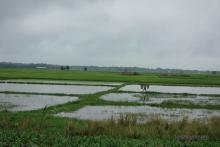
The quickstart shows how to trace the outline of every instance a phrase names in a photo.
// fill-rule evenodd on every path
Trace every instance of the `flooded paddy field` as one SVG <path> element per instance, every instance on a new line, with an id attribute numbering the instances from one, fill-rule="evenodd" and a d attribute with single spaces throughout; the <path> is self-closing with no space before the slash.
<path id="1" fill-rule="evenodd" d="M 0 93 L 0 110 L 17 111 L 28 111 L 40 109 L 51 106 L 62 104 L 69 102 L 77 101 L 78 99 L 78 97 L 71 96 L 56 96 L 40 95 L 36 95 L 18 94 L 6 94 Z"/>
<path id="2" fill-rule="evenodd" d="M 131 138 L 145 138 L 151 136 L 155 138 L 159 135 L 166 136 L 171 133 L 170 138 L 174 140 L 177 135 L 185 134 L 188 130 L 189 134 L 196 132 L 197 134 L 207 135 L 211 138 L 214 133 L 218 132 L 220 116 L 220 97 L 217 89 L 215 92 L 203 89 L 191 91 L 187 89 L 179 90 L 179 87 L 189 87 L 187 86 L 175 86 L 164 92 L 160 89 L 157 91 L 148 92 L 154 89 L 154 84 L 144 93 L 139 85 L 132 87 L 131 83 L 109 82 L 65 81 L 65 76 L 62 80 L 38 80 L 32 79 L 22 80 L 0 80 L 0 126 L 5 129 L 16 130 L 15 127 L 27 130 L 31 128 L 31 131 L 51 133 L 52 130 L 64 138 L 67 136 L 73 136 L 73 138 L 80 135 L 83 137 L 87 136 L 98 136 L 103 135 L 107 137 L 112 136 L 117 137 L 119 136 Z M 29 93 L 27 94 L 7 94 L 10 93 Z M 193 93 L 193 95 L 185 94 L 181 93 Z M 206 88 L 217 88 L 215 87 L 203 87 Z M 174 106 L 170 103 L 165 102 L 173 102 Z M 115 80 L 108 79 L 110 82 Z M 58 94 L 61 96 L 52 96 Z M 187 106 L 181 105 L 182 104 L 187 104 Z M 130 86 L 130 90 L 126 89 Z M 201 93 L 206 95 L 198 95 Z M 74 96 L 67 96 L 68 94 Z"/>
<path id="3" fill-rule="evenodd" d="M 106 86 L 117 86 L 122 84 L 124 83 L 112 82 L 107 82 L 91 81 L 69 81 L 65 80 L 67 81 L 61 80 L 46 80 L 24 79 L 14 79 L 12 80 L 0 80 L 0 83 L 16 83 L 33 84 L 47 84 L 68 85 L 98 85 L 103 86 L 101 85 Z"/>
<path id="4" fill-rule="evenodd" d="M 154 85 L 150 85 L 148 90 L 147 88 L 146 91 L 152 92 L 169 93 L 181 93 L 198 94 L 207 94 L 220 95 L 220 87 L 200 87 L 184 86 L 170 86 Z M 126 86 L 121 88 L 120 90 L 123 91 L 140 92 L 143 92 L 140 85 L 128 85 Z"/>
<path id="5" fill-rule="evenodd" d="M 99 97 L 102 99 L 108 101 L 115 101 L 132 102 L 136 102 L 148 104 L 160 104 L 164 102 L 171 102 L 179 104 L 191 104 L 208 105 L 206 104 L 215 105 L 219 105 L 220 103 L 220 97 L 204 96 L 198 96 L 188 95 L 190 96 L 185 95 L 181 95 L 163 94 L 157 94 L 131 93 L 110 93 Z"/>
<path id="6" fill-rule="evenodd" d="M 57 114 L 56 116 L 58 116 L 72 118 L 83 120 L 101 121 L 102 120 L 119 119 L 121 115 L 135 115 L 140 123 L 148 121 L 158 117 L 169 121 L 177 121 L 181 120 L 186 117 L 191 120 L 197 119 L 198 120 L 206 120 L 211 117 L 220 117 L 220 110 L 216 110 L 196 109 L 178 109 L 162 108 L 147 106 L 86 106 L 74 112 L 62 112 Z"/>
<path id="7" fill-rule="evenodd" d="M 18 92 L 35 93 L 39 93 L 64 94 L 91 94 L 112 89 L 114 87 L 106 86 L 92 86 L 74 85 L 54 85 L 36 84 L 25 84 L 7 83 L 0 83 L 0 90 L 1 92 L 8 91 Z"/>

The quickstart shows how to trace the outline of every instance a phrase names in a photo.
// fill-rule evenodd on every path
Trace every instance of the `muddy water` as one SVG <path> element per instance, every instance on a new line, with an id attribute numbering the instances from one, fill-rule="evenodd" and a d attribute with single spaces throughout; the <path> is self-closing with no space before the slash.
<path id="1" fill-rule="evenodd" d="M 202 105 L 206 105 L 208 104 L 215 105 L 219 105 L 220 103 L 220 97 L 202 96 L 179 96 L 164 94 L 152 95 L 148 94 L 144 94 L 124 93 L 109 93 L 111 94 L 107 94 L 101 97 L 100 98 L 107 101 L 119 101 L 136 102 L 150 104 L 158 104 L 169 101 L 171 102 L 180 103 L 190 103 Z"/>
<path id="2" fill-rule="evenodd" d="M 8 91 L 21 92 L 38 93 L 52 93 L 69 94 L 92 94 L 98 92 L 105 91 L 110 89 L 113 87 L 105 86 L 90 86 L 72 85 L 54 85 L 36 84 L 23 84 L 5 83 L 0 83 L 0 91 Z"/>
<path id="3" fill-rule="evenodd" d="M 117 86 L 122 84 L 124 83 L 111 82 L 107 82 L 91 81 L 70 81 L 54 80 L 42 80 L 26 79 L 16 79 L 12 80 L 0 80 L 0 82 L 5 83 L 9 82 L 14 83 L 12 82 L 29 83 L 40 83 L 55 84 L 63 84 L 63 85 L 67 84 L 71 84 L 75 85 L 73 84 L 89 85 L 102 85 Z"/>
<path id="4" fill-rule="evenodd" d="M 55 105 L 62 104 L 69 102 L 77 101 L 78 99 L 78 97 L 73 97 L 65 96 L 59 97 L 61 96 L 54 96 L 40 95 L 36 95 L 10 94 L 5 94 L 1 93 L 0 96 L 0 108 L 1 110 L 5 109 L 11 111 L 25 111 L 41 109 L 47 107 Z"/>
<path id="5" fill-rule="evenodd" d="M 199 94 L 220 94 L 220 87 L 198 87 L 182 86 L 166 86 L 154 85 L 150 85 L 149 89 L 146 90 L 152 92 L 170 93 L 182 93 Z M 139 92 L 143 91 L 140 86 L 141 85 L 128 85 L 126 86 L 121 88 L 120 90 L 124 91 L 128 91 Z"/>
<path id="6" fill-rule="evenodd" d="M 138 122 L 142 123 L 150 120 L 153 118 L 160 118 L 168 120 L 168 121 L 181 120 L 185 117 L 189 117 L 187 118 L 191 120 L 193 119 L 206 120 L 210 117 L 216 116 L 220 117 L 220 110 L 216 110 L 216 111 L 212 110 L 198 109 L 174 109 L 162 108 L 146 106 L 86 106 L 74 112 L 62 112 L 57 114 L 56 116 L 58 116 L 72 118 L 83 120 L 108 120 L 112 118 L 117 119 L 123 114 L 135 114 L 136 117 L 137 115 Z"/>

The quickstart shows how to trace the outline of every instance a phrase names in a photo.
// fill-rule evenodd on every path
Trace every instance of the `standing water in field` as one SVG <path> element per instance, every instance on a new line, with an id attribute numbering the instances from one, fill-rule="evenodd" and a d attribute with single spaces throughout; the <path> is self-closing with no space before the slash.
<path id="1" fill-rule="evenodd" d="M 121 115 L 135 115 L 140 123 L 143 122 L 149 121 L 153 118 L 160 118 L 165 119 L 169 121 L 176 121 L 181 120 L 185 117 L 186 117 L 191 120 L 195 119 L 202 120 L 207 120 L 208 118 L 217 116 L 218 118 L 220 115 L 220 110 L 215 110 L 195 109 L 179 109 L 162 108 L 147 106 L 86 106 L 74 112 L 62 112 L 57 114 L 57 116 L 73 118 L 84 120 L 108 120 L 112 118 L 116 119 L 120 118 Z"/>
<path id="2" fill-rule="evenodd" d="M 29 79 L 14 79 L 12 80 L 0 80 L 0 83 L 21 83 L 26 84 L 24 83 L 29 84 L 47 84 L 68 85 L 91 85 L 108 86 L 117 86 L 122 84 L 123 83 L 113 82 L 109 82 L 93 81 L 73 81 L 65 80 L 67 81 L 61 80 L 45 80 Z"/>
<path id="3" fill-rule="evenodd" d="M 198 94 L 220 94 L 220 87 L 199 87 L 183 86 L 168 86 L 154 85 L 150 85 L 148 90 L 147 88 L 146 91 L 153 92 L 170 93 L 181 93 Z M 120 90 L 123 91 L 141 92 L 144 91 L 141 89 L 141 85 L 128 85 L 126 86 L 121 88 Z"/>
<path id="4" fill-rule="evenodd" d="M 62 104 L 69 102 L 77 101 L 78 99 L 78 97 L 62 96 L 57 96 L 39 95 L 30 95 L 24 94 L 26 95 L 20 94 L 6 94 L 0 93 L 0 110 L 19 111 L 27 111 L 40 109 L 51 106 L 55 105 Z"/>
<path id="5" fill-rule="evenodd" d="M 102 99 L 108 101 L 118 101 L 135 102 L 149 104 L 160 104 L 164 102 L 169 102 L 185 104 L 189 103 L 203 105 L 208 105 L 206 104 L 215 105 L 219 105 L 220 103 L 220 97 L 204 96 L 190 96 L 192 95 L 187 96 L 181 95 L 163 94 L 156 94 L 140 93 L 110 93 L 99 97 Z"/>
<path id="6" fill-rule="evenodd" d="M 0 83 L 0 91 L 8 91 L 19 92 L 36 93 L 46 93 L 63 94 L 92 94 L 98 92 L 105 91 L 110 89 L 113 87 L 107 86 L 91 86 L 73 85 L 54 85 L 36 84 L 23 84 L 5 83 Z"/>

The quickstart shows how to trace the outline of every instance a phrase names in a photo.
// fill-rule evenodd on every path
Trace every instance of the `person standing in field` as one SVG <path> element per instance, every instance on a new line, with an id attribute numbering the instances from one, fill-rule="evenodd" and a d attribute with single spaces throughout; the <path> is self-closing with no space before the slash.
<path id="1" fill-rule="evenodd" d="M 149 90 L 150 85 L 148 84 L 140 84 L 140 88 L 145 92 L 147 91 L 148 88 Z"/>

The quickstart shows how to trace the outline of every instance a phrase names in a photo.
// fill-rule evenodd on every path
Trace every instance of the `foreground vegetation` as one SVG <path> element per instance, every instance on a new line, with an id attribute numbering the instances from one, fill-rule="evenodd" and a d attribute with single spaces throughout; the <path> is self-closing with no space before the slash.
<path id="1" fill-rule="evenodd" d="M 150 73 L 145 73 L 138 75 L 127 75 L 117 72 L 98 72 L 86 71 L 88 72 L 80 71 L 71 71 L 49 70 L 26 69 L 25 69 L 4 68 L 0 69 L 0 79 L 39 79 L 60 80 L 76 80 L 81 81 L 79 80 L 86 81 L 99 81 L 120 82 L 128 82 L 132 83 L 137 82 L 144 82 L 158 84 L 166 84 L 173 85 L 177 84 L 188 85 L 207 85 L 220 86 L 220 75 L 203 75 L 193 74 L 189 75 L 181 74 L 165 74 L 167 75 L 162 74 L 154 73 L 156 74 Z"/>
<path id="2" fill-rule="evenodd" d="M 106 136 L 78 136 L 70 137 L 62 136 L 58 135 L 55 139 L 51 139 L 51 138 L 45 135 L 40 134 L 33 132 L 25 132 L 5 131 L 1 131 L 0 134 L 0 140 L 4 140 L 4 142 L 0 142 L 0 146 L 55 146 L 60 147 L 67 146 L 88 147 L 88 146 L 97 147 L 136 147 L 157 146 L 187 146 L 191 147 L 192 146 L 199 146 L 197 147 L 206 146 L 218 147 L 220 144 L 219 142 L 209 141 L 187 141 L 189 142 L 184 141 L 170 140 L 154 138 L 139 139 L 117 138 L 110 137 Z"/>
<path id="3" fill-rule="evenodd" d="M 148 145 L 155 146 L 161 145 L 172 146 L 186 145 L 191 146 L 191 145 L 198 146 L 219 146 L 220 144 L 219 140 L 220 136 L 220 118 L 211 118 L 206 123 L 198 121 L 190 121 L 186 118 L 181 121 L 169 123 L 161 119 L 153 119 L 152 121 L 142 124 L 137 124 L 136 116 L 129 115 L 121 116 L 117 122 L 113 120 L 97 122 L 73 120 L 50 116 L 45 110 L 39 113 L 37 112 L 33 113 L 27 112 L 12 113 L 8 112 L 0 113 L 0 145 L 4 145 L 9 146 L 13 145 L 18 146 L 28 146 L 32 145 L 47 146 L 98 146 L 144 146 Z"/>

